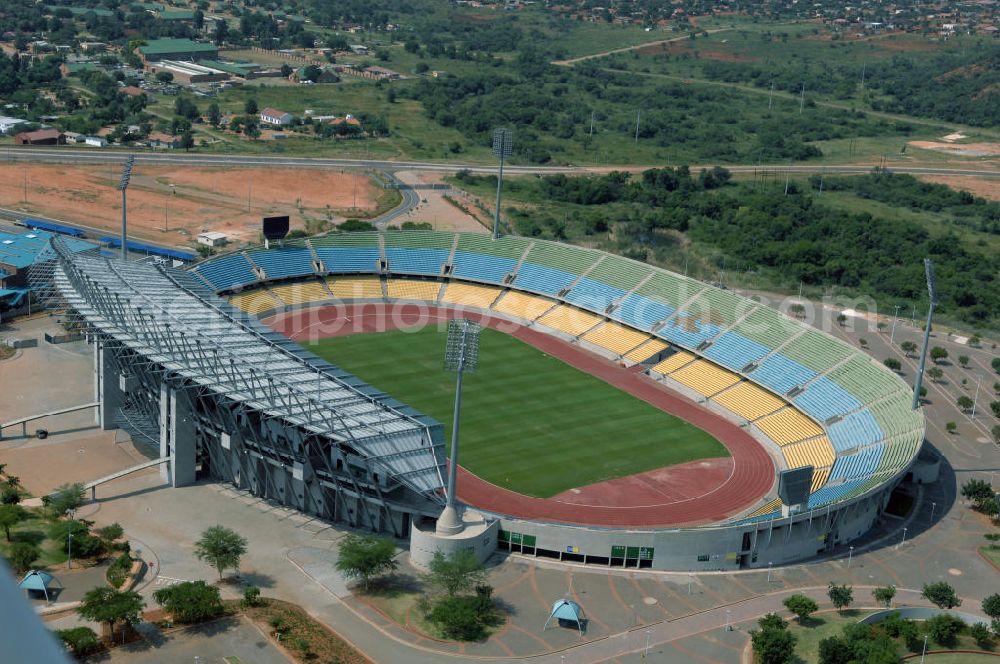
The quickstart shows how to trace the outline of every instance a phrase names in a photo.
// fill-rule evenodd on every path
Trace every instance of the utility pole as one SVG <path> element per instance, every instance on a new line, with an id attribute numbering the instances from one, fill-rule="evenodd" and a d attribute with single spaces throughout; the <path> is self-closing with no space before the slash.
<path id="1" fill-rule="evenodd" d="M 866 63 L 863 63 L 863 68 L 861 78 L 860 89 L 863 94 L 865 83 L 866 67 Z"/>
<path id="2" fill-rule="evenodd" d="M 592 110 L 591 114 L 589 136 L 592 138 L 594 130 L 595 116 L 595 111 Z"/>
<path id="3" fill-rule="evenodd" d="M 803 82 L 800 94 L 800 115 L 802 114 L 804 107 L 804 97 L 805 83 Z"/>
<path id="4" fill-rule="evenodd" d="M 774 85 L 774 82 L 772 81 L 770 85 L 770 88 L 768 104 L 768 108 L 769 112 L 772 108 L 773 98 Z"/>
<path id="5" fill-rule="evenodd" d="M 895 309 L 894 313 L 893 322 L 891 329 L 890 340 L 890 345 L 892 345 L 894 338 L 894 333 L 896 326 L 898 318 L 898 313 L 901 306 L 896 304 L 894 308 Z"/>
<path id="6" fill-rule="evenodd" d="M 637 144 L 639 136 L 640 123 L 641 111 L 637 110 L 636 126 L 635 133 L 635 144 Z"/>

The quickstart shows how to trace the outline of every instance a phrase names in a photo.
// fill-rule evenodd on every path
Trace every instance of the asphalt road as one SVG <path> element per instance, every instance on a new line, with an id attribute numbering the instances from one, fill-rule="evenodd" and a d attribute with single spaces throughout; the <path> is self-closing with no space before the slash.
<path id="1" fill-rule="evenodd" d="M 411 170 L 451 173 L 464 169 L 482 173 L 492 173 L 497 169 L 493 165 L 433 162 L 269 156 L 223 155 L 211 155 L 181 152 L 135 152 L 136 161 L 141 164 L 182 164 L 194 166 L 249 166 L 315 168 L 353 168 L 378 169 L 386 171 Z M 122 163 L 129 151 L 80 148 L 6 147 L 0 154 L 5 160 L 59 163 Z M 806 164 L 792 165 L 784 164 L 726 166 L 732 172 L 752 172 L 761 170 L 798 173 L 815 173 L 824 172 L 832 174 L 864 173 L 871 170 L 871 164 L 846 165 Z M 593 170 L 606 171 L 615 168 L 631 170 L 660 166 L 658 164 L 644 165 L 590 167 L 570 166 L 504 166 L 508 174 L 586 173 Z M 1000 170 L 969 168 L 920 167 L 894 165 L 890 168 L 893 172 L 921 175 L 1000 177 Z M 696 165 L 691 170 L 703 167 Z"/>

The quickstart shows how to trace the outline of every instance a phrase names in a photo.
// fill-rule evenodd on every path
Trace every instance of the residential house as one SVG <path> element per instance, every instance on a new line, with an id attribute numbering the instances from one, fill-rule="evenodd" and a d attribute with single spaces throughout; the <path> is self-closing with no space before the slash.
<path id="1" fill-rule="evenodd" d="M 15 135 L 15 145 L 58 145 L 65 144 L 65 135 L 57 129 L 53 128 L 48 128 L 30 132 L 23 132 Z"/>
<path id="2" fill-rule="evenodd" d="M 148 147 L 155 149 L 177 149 L 181 147 L 181 143 L 182 137 L 158 132 L 154 132 L 149 134 L 147 141 Z"/>
<path id="3" fill-rule="evenodd" d="M 264 109 L 260 113 L 260 122 L 264 124 L 276 126 L 286 126 L 291 124 L 295 117 L 290 113 L 269 107 Z"/>

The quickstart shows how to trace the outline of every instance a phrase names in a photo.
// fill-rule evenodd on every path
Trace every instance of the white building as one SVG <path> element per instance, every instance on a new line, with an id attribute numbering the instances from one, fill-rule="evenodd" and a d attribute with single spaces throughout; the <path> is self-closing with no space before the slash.
<path id="1" fill-rule="evenodd" d="M 269 107 L 264 109 L 260 113 L 260 120 L 262 124 L 281 126 L 285 126 L 291 124 L 294 118 L 293 114 Z"/>
<path id="2" fill-rule="evenodd" d="M 27 124 L 28 121 L 18 118 L 0 116 L 0 133 L 5 134 L 9 132 L 16 127 L 22 124 Z"/>
<path id="3" fill-rule="evenodd" d="M 198 243 L 207 246 L 214 247 L 223 245 L 227 243 L 228 238 L 224 233 L 216 231 L 209 231 L 198 234 L 197 239 Z"/>

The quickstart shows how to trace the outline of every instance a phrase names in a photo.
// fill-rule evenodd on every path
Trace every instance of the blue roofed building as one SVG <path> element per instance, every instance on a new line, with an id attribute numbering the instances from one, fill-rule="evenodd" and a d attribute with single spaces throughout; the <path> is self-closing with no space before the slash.
<path id="1" fill-rule="evenodd" d="M 38 260 L 41 253 L 45 250 L 54 234 L 46 231 L 36 230 L 14 233 L 0 230 L 0 306 L 8 308 L 17 308 L 21 306 L 28 292 L 28 269 Z M 80 239 L 69 237 L 62 237 L 67 246 L 74 252 L 79 252 L 94 249 L 97 245 Z"/>

